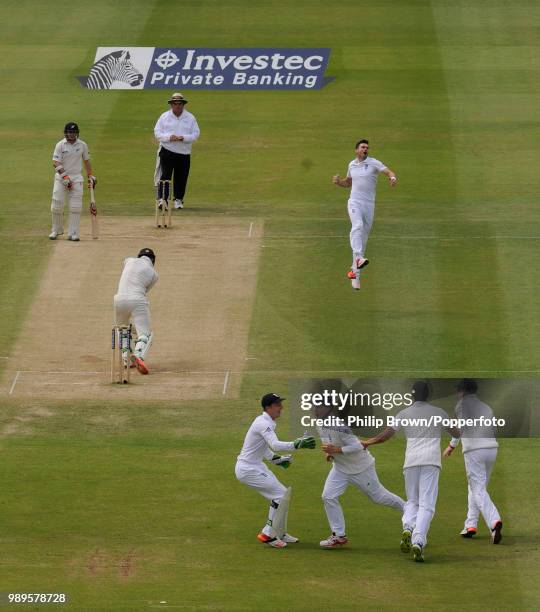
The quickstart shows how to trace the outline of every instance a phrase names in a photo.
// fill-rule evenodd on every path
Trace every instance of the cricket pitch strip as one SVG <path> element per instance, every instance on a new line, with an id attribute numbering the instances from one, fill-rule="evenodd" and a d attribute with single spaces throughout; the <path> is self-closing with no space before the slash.
<path id="1" fill-rule="evenodd" d="M 16 344 L 9 358 L 0 385 L 1 395 L 15 398 L 176 400 L 205 399 L 237 396 L 246 359 L 248 335 L 256 283 L 258 257 L 262 234 L 262 223 L 236 219 L 182 217 L 181 213 L 175 215 L 173 227 L 166 230 L 153 228 L 150 218 L 101 218 L 102 232 L 100 240 L 92 240 L 83 225 L 81 242 L 73 243 L 61 238 L 51 246 L 54 250 Z M 133 369 L 130 385 L 110 384 L 111 330 L 113 322 L 113 301 L 125 257 L 136 255 L 142 247 L 153 248 L 160 280 L 149 294 L 151 318 L 154 341 L 147 357 L 150 374 L 144 377 Z"/>

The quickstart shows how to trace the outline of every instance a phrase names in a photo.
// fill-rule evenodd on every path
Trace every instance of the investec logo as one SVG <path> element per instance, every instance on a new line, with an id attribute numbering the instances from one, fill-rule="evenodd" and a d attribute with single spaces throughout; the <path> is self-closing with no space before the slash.
<path id="1" fill-rule="evenodd" d="M 184 89 L 319 89 L 333 79 L 324 75 L 331 54 L 329 48 L 291 49 L 267 48 L 167 48 L 115 47 L 111 48 L 99 48 L 96 53 L 96 59 L 88 77 L 78 77 L 82 84 L 88 87 L 113 89 L 122 88 L 148 89 L 180 87 Z M 132 60 L 129 69 L 118 70 L 108 82 L 103 78 L 97 86 L 94 76 L 99 71 L 104 74 L 104 61 L 111 63 L 111 56 L 118 60 Z"/>

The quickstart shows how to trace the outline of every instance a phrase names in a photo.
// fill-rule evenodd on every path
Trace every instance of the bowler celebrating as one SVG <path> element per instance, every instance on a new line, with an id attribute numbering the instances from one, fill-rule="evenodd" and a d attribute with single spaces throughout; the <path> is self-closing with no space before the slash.
<path id="1" fill-rule="evenodd" d="M 348 202 L 348 210 L 352 226 L 350 234 L 350 242 L 353 256 L 351 270 L 347 273 L 352 282 L 353 289 L 360 289 L 360 270 L 369 264 L 369 260 L 365 258 L 365 251 L 368 237 L 373 221 L 377 180 L 380 172 L 389 177 L 390 185 L 395 187 L 397 180 L 395 173 L 378 160 L 368 156 L 369 146 L 369 140 L 362 139 L 355 144 L 356 158 L 349 163 L 347 174 L 345 178 L 335 175 L 332 180 L 334 184 L 346 188 L 352 188 Z"/>
<path id="2" fill-rule="evenodd" d="M 315 439 L 311 437 L 299 438 L 292 442 L 280 442 L 275 434 L 276 420 L 281 415 L 283 398 L 273 393 L 268 393 L 262 397 L 261 404 L 264 412 L 255 419 L 247 432 L 241 452 L 237 459 L 235 471 L 236 476 L 239 481 L 256 490 L 264 497 L 270 501 L 270 505 L 267 523 L 257 537 L 262 542 L 276 548 L 283 548 L 289 543 L 298 543 L 298 539 L 286 533 L 280 538 L 274 536 L 272 530 L 273 518 L 287 489 L 276 477 L 263 462 L 264 459 L 285 469 L 289 467 L 292 461 L 292 456 L 288 455 L 280 456 L 276 452 L 286 452 L 304 448 L 313 449 L 316 445 Z"/>

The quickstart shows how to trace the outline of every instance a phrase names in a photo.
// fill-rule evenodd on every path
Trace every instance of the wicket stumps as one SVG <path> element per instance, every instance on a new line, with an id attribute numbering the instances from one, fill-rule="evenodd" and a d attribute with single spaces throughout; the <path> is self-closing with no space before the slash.
<path id="1" fill-rule="evenodd" d="M 131 325 L 127 326 L 119 326 L 115 325 L 112 329 L 112 348 L 111 371 L 111 383 L 128 384 L 130 377 L 131 353 L 131 342 L 132 338 L 131 329 Z"/>
<path id="2" fill-rule="evenodd" d="M 171 180 L 161 180 L 158 182 L 155 212 L 155 224 L 158 229 L 162 227 L 166 228 L 172 226 L 172 207 L 169 201 L 170 199 L 170 188 Z"/>

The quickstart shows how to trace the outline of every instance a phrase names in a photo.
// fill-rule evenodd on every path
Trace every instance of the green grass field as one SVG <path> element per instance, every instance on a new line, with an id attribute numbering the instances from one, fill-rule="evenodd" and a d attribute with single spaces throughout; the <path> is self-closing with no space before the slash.
<path id="1" fill-rule="evenodd" d="M 239 397 L 205 401 L 127 402 L 58 401 L 4 396 L 1 401 L 0 590 L 68 592 L 73 610 L 140 610 L 153 609 L 229 610 L 414 609 L 539 609 L 537 570 L 540 554 L 537 526 L 539 440 L 503 440 L 491 487 L 506 524 L 502 546 L 490 546 L 485 531 L 477 542 L 458 538 L 467 502 L 462 456 L 446 462 L 425 565 L 414 564 L 399 553 L 399 516 L 372 505 L 352 489 L 343 498 L 351 547 L 338 551 L 319 551 L 318 541 L 329 534 L 320 496 L 327 468 L 320 451 L 299 453 L 292 470 L 278 475 L 295 489 L 288 526 L 303 542 L 284 551 L 268 550 L 254 539 L 267 513 L 265 500 L 234 480 L 235 459 L 263 392 L 286 393 L 289 379 L 322 375 L 535 377 L 540 357 L 540 323 L 537 315 L 540 226 L 535 162 L 540 148 L 538 2 L 385 0 L 378 3 L 237 0 L 73 2 L 64 10 L 55 3 L 5 0 L 0 9 L 2 64 L 1 137 L 0 282 L 0 369 L 6 368 L 51 255 L 58 245 L 48 241 L 52 151 L 67 121 L 76 120 L 92 152 L 102 216 L 152 216 L 153 126 L 171 91 L 88 91 L 74 77 L 88 73 L 97 46 L 331 47 L 328 75 L 336 79 L 320 91 L 184 91 L 203 131 L 194 151 L 185 211 L 187 219 L 232 217 L 264 223 L 255 302 L 249 325 L 248 355 Z M 370 138 L 372 155 L 384 161 L 400 178 L 395 190 L 380 179 L 375 221 L 368 248 L 371 264 L 360 292 L 353 292 L 344 276 L 349 264 L 347 192 L 330 184 L 332 174 L 344 173 L 359 137 Z M 402 495 L 402 442 L 393 441 L 374 450 L 382 483 Z M 43 360 L 55 338 L 43 337 Z M 277 430 L 287 440 L 286 416 Z"/>

